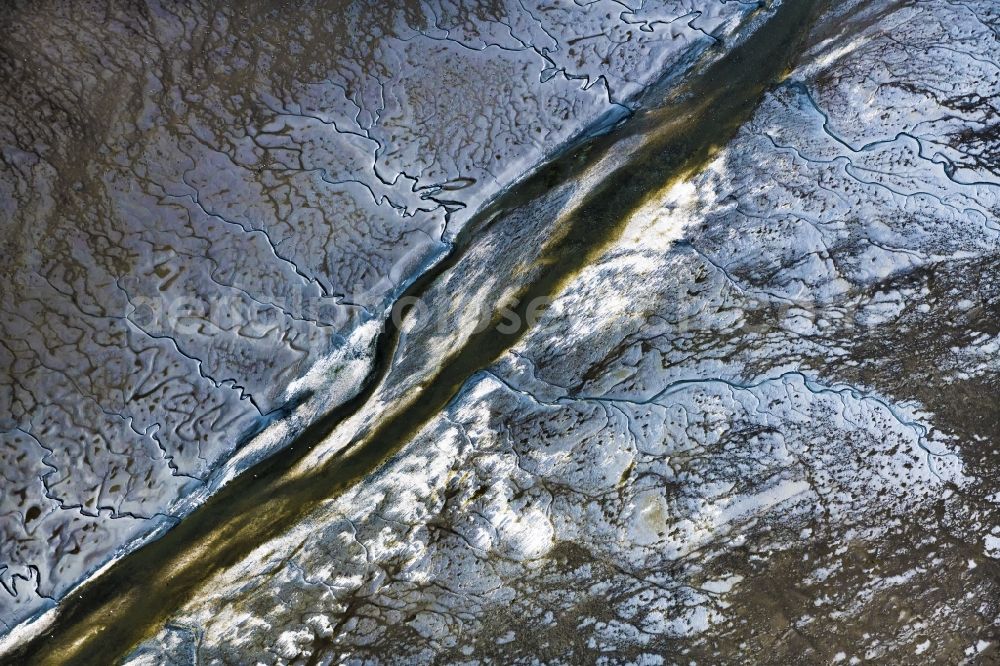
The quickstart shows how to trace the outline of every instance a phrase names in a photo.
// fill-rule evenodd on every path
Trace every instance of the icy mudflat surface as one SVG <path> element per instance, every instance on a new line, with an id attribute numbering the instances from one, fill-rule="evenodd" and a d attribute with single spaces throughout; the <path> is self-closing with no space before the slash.
<path id="1" fill-rule="evenodd" d="M 3 8 L 0 68 L 0 271 L 0 451 L 3 479 L 0 516 L 0 633 L 57 599 L 130 540 L 165 524 L 231 455 L 238 442 L 292 397 L 289 387 L 331 354 L 344 362 L 326 366 L 313 386 L 325 387 L 323 410 L 350 393 L 364 374 L 373 327 L 398 289 L 439 255 L 475 209 L 562 143 L 626 102 L 654 78 L 729 30 L 748 7 L 738 3 L 669 1 L 630 6 L 613 2 L 570 4 L 429 2 L 393 8 L 359 2 L 293 9 L 254 2 L 237 10 L 204 3 L 12 5 Z"/>
<path id="2" fill-rule="evenodd" d="M 623 236 L 565 287 L 541 320 L 499 363 L 468 378 L 460 395 L 381 470 L 211 582 L 131 658 L 134 664 L 253 659 L 266 663 L 710 663 L 851 663 L 871 659 L 955 663 L 995 658 L 1000 618 L 995 569 L 1000 550 L 996 359 L 998 344 L 996 257 L 1000 242 L 995 101 L 980 94 L 996 84 L 999 17 L 990 3 L 941 2 L 840 3 L 815 26 L 801 62 L 711 165 L 691 180 L 669 187 L 632 215 Z M 432 373 L 436 358 L 469 333 L 444 293 L 464 289 L 496 300 L 528 251 L 509 259 L 521 233 L 535 239 L 586 183 L 583 178 L 506 217 L 438 287 L 440 311 L 409 322 L 395 366 L 369 407 L 344 427 L 353 432 Z"/>

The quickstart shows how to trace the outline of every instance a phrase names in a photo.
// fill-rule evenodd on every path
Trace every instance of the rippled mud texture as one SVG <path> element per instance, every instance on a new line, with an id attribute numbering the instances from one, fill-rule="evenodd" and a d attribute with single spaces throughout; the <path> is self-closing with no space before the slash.
<path id="1" fill-rule="evenodd" d="M 997 85 L 997 13 L 991 3 L 881 2 L 833 4 L 809 33 L 804 54 L 709 165 L 627 211 L 621 233 L 562 284 L 553 307 L 496 362 L 469 377 L 458 395 L 375 474 L 349 489 L 227 571 L 218 574 L 131 656 L 131 663 L 261 660 L 265 663 L 821 663 L 995 663 L 997 656 L 999 535 L 996 442 L 997 254 L 1000 174 L 993 162 L 996 108 L 980 91 Z M 400 349 L 427 350 L 462 333 L 422 333 L 416 321 L 403 331 Z M 569 185 L 548 195 L 557 212 L 578 192 Z"/>
<path id="2" fill-rule="evenodd" d="M 631 9 L 612 2 L 553 6 L 528 3 L 312 3 L 294 8 L 265 3 L 6 3 L 0 13 L 0 258 L 0 463 L 0 635 L 57 600 L 129 542 L 170 524 L 217 485 L 221 467 L 249 436 L 286 412 L 296 382 L 328 354 L 352 361 L 320 368 L 315 414 L 333 408 L 353 393 L 371 360 L 371 343 L 390 301 L 431 262 L 444 254 L 478 207 L 584 128 L 622 116 L 629 101 L 664 71 L 675 70 L 733 28 L 750 7 L 735 3 L 666 1 Z"/>

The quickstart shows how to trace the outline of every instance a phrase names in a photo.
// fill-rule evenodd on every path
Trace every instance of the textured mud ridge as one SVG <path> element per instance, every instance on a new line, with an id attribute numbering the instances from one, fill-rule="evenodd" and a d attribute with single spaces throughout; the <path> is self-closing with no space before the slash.
<path id="1" fill-rule="evenodd" d="M 0 634 L 46 608 L 127 545 L 175 522 L 226 478 L 265 454 L 239 445 L 284 414 L 310 389 L 314 399 L 266 450 L 286 445 L 294 432 L 354 394 L 372 362 L 371 345 L 389 305 L 426 266 L 447 253 L 476 209 L 573 136 L 626 115 L 629 102 L 663 71 L 681 71 L 699 52 L 734 30 L 751 5 L 663 1 L 631 9 L 609 1 L 562 7 L 515 2 L 394 3 L 391 8 L 360 2 L 320 2 L 292 8 L 254 1 L 234 7 L 195 3 L 6 3 L 0 13 L 0 258 L 0 447 L 4 484 L 0 505 Z"/>

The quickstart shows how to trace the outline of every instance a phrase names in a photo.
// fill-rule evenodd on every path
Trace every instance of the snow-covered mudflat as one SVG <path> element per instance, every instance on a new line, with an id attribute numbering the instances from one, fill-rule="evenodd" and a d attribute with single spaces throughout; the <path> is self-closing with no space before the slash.
<path id="1" fill-rule="evenodd" d="M 659 154 L 647 148 L 678 128 L 699 128 L 743 90 L 731 80 L 714 95 L 687 80 L 717 70 L 633 45 L 691 22 L 649 20 L 630 43 L 636 62 L 675 69 L 676 90 L 705 93 L 663 103 L 666 110 L 706 106 L 693 118 L 641 113 L 611 134 L 604 153 L 581 153 L 581 168 L 497 211 L 456 262 L 434 278 L 404 321 L 387 369 L 364 403 L 288 470 L 277 490 L 329 483 L 329 494 L 311 492 L 299 515 L 244 546 L 233 562 L 205 574 L 128 657 L 129 664 L 536 663 L 990 663 L 1000 650 L 997 563 L 1000 553 L 997 351 L 1000 347 L 998 252 L 1000 248 L 1000 138 L 996 100 L 1000 15 L 990 2 L 876 0 L 822 3 L 816 20 L 786 34 L 803 38 L 795 64 L 776 73 L 745 119 L 693 168 L 657 179 L 657 160 L 670 165 L 684 145 Z M 480 14 L 465 24 L 438 7 L 435 26 L 416 31 L 480 55 L 511 37 L 548 55 L 544 73 L 578 85 L 568 55 L 610 67 L 599 87 L 627 97 L 650 83 L 591 42 L 579 24 L 558 59 L 543 49 L 543 34 Z M 524 294 L 546 297 L 533 318 L 500 339 L 478 327 L 481 302 L 524 314 Z M 775 2 L 704 58 L 719 63 L 790 8 Z M 382 465 L 339 487 L 336 463 L 367 445 L 391 454 Z M 617 225 L 599 245 L 564 238 L 590 212 Z M 597 43 L 633 23 L 648 8 L 612 11 Z M 284 511 L 290 492 L 262 502 L 257 525 Z M 501 157 L 510 183 L 544 152 L 535 157 Z M 540 24 L 561 10 L 521 7 Z M 151 577 L 185 570 L 181 556 Z M 602 200 L 635 204 L 610 213 Z M 552 278 L 556 259 L 574 267 Z"/>

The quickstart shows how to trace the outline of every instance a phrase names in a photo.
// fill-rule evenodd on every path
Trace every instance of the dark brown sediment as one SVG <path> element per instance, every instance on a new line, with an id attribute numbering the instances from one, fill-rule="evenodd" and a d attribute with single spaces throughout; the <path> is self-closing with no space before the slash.
<path id="1" fill-rule="evenodd" d="M 472 374 L 489 365 L 518 340 L 525 330 L 506 334 L 493 325 L 477 333 L 442 362 L 424 387 L 404 403 L 392 405 L 370 430 L 356 437 L 352 444 L 304 476 L 292 473 L 297 463 L 347 417 L 364 406 L 389 369 L 398 340 L 398 330 L 389 319 L 377 345 L 375 367 L 358 396 L 307 427 L 290 448 L 266 460 L 228 484 L 165 535 L 130 554 L 65 599 L 49 629 L 3 657 L 3 663 L 74 664 L 112 663 L 157 629 L 213 574 L 238 562 L 258 545 L 279 535 L 321 503 L 371 473 L 446 406 Z M 768 87 L 785 73 L 803 40 L 820 0 L 786 0 L 769 18 L 724 56 L 709 59 L 656 107 L 643 110 L 610 134 L 591 138 L 570 149 L 482 211 L 461 233 L 452 255 L 414 283 L 404 295 L 418 296 L 465 256 L 462 249 L 475 242 L 478 233 L 506 210 L 517 208 L 600 160 L 624 140 L 640 141 L 625 162 L 608 173 L 563 220 L 563 228 L 543 247 L 534 280 L 517 291 L 513 312 L 523 319 L 532 300 L 553 295 L 618 236 L 631 213 L 668 185 L 701 168 L 745 123 Z"/>

